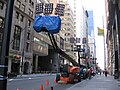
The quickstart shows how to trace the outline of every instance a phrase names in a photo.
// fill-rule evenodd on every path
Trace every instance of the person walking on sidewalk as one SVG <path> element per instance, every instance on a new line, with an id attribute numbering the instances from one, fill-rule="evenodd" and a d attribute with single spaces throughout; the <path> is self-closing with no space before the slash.
<path id="1" fill-rule="evenodd" d="M 88 70 L 88 75 L 89 81 L 91 79 L 91 75 L 92 71 L 90 67 Z"/>
<path id="2" fill-rule="evenodd" d="M 105 68 L 105 73 L 104 71 L 106 78 L 108 73 L 106 69 Z"/>

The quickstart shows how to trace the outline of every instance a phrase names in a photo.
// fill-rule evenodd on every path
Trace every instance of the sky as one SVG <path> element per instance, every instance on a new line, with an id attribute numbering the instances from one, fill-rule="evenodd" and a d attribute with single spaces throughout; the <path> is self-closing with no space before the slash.
<path id="1" fill-rule="evenodd" d="M 105 27 L 106 29 L 105 20 L 105 0 L 81 0 L 82 5 L 83 5 L 86 10 L 93 10 L 94 24 L 94 31 L 95 35 L 96 47 L 96 52 L 97 62 L 101 69 L 104 70 L 104 40 L 103 36 L 98 36 L 98 32 L 97 27 L 103 28 L 103 24 L 104 26 L 104 28 L 106 31 Z M 73 5 L 74 1 L 74 0 L 68 0 L 68 2 L 73 9 L 74 7 Z M 104 25 L 103 23 L 104 21 Z M 106 33 L 105 34 L 106 36 Z"/>
<path id="2" fill-rule="evenodd" d="M 103 28 L 103 21 L 104 23 L 104 28 L 106 31 L 105 27 L 106 29 L 105 24 L 105 0 L 82 0 L 82 2 L 84 6 L 87 10 L 93 10 L 94 20 L 94 30 L 95 34 L 96 46 L 96 55 L 98 64 L 100 67 L 100 68 L 104 70 L 104 38 L 102 36 L 98 36 L 97 34 L 98 33 L 97 28 L 98 27 Z"/>

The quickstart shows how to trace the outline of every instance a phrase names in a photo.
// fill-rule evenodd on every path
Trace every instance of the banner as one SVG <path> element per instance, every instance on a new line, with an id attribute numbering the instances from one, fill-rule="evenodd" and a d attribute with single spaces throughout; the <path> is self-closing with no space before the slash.
<path id="1" fill-rule="evenodd" d="M 102 29 L 98 27 L 98 36 L 104 36 L 104 29 Z"/>

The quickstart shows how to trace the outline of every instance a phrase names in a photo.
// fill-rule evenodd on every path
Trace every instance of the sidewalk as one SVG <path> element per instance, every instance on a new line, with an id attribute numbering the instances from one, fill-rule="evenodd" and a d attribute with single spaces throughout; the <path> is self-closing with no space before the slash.
<path id="1" fill-rule="evenodd" d="M 25 74 L 21 75 L 17 75 L 17 77 L 13 77 L 14 79 L 23 78 L 27 78 L 40 77 L 46 76 L 55 75 L 50 73 L 48 74 L 31 74 L 23 75 Z M 10 79 L 11 79 L 11 78 L 10 77 Z"/>
<path id="2" fill-rule="evenodd" d="M 103 75 L 99 76 L 101 75 L 97 75 L 95 76 L 90 80 L 88 80 L 88 79 L 81 82 L 68 89 L 65 90 L 120 90 L 120 82 L 116 80 L 111 76 L 108 75 L 108 77 L 106 77 Z"/>

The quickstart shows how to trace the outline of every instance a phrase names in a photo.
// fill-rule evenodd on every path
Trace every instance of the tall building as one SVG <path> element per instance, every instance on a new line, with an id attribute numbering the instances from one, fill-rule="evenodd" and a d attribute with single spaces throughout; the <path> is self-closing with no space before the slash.
<path id="1" fill-rule="evenodd" d="M 105 0 L 106 4 L 106 17 L 107 21 L 106 19 L 107 23 L 106 21 L 107 25 L 107 35 L 106 40 L 107 38 L 106 42 L 107 40 L 106 44 L 107 42 L 108 55 L 107 62 L 108 60 L 107 65 L 108 63 L 107 68 L 108 70 L 111 75 L 114 75 L 115 80 L 116 79 L 120 79 L 120 58 L 119 60 L 120 52 L 120 47 L 119 49 L 120 41 L 120 32 L 119 34 L 120 30 L 120 22 L 119 24 L 120 20 L 120 8 L 119 10 L 120 4 L 119 5 L 120 1 L 118 0 Z"/>
<path id="2" fill-rule="evenodd" d="M 24 73 L 24 74 L 31 73 L 32 71 L 32 65 L 33 55 L 32 57 L 33 51 L 32 43 L 33 39 L 33 27 L 32 29 L 33 21 L 34 17 L 36 0 L 21 0 L 23 1 L 19 0 L 15 0 L 14 4 L 12 20 L 11 32 L 10 39 L 9 51 L 8 62 L 8 73 L 13 73 L 17 74 Z M 3 12 L 1 13 L 0 14 L 0 21 L 2 22 L 1 24 L 2 26 L 4 22 L 6 6 L 6 1 L 4 0 L 0 0 L 0 12 Z M 2 31 L 1 35 L 2 37 L 3 29 L 3 25 L 1 29 L 0 31 Z"/>
<path id="3" fill-rule="evenodd" d="M 94 68 L 92 69 L 96 70 L 96 45 L 95 41 L 94 28 L 94 20 L 93 11 L 91 10 L 92 11 L 88 11 L 88 17 L 89 15 L 88 20 L 88 44 L 90 51 L 90 65 Z"/>
<path id="4" fill-rule="evenodd" d="M 75 35 L 74 28 L 74 15 L 72 10 L 69 4 L 66 2 L 65 5 L 66 6 L 65 9 L 65 13 L 63 17 L 62 18 L 62 25 L 61 26 L 62 30 L 61 31 L 64 36 L 65 45 L 64 49 L 67 54 L 71 56 L 69 57 L 72 57 L 75 61 L 76 57 L 73 50 L 74 48 L 75 42 L 71 42 L 71 39 L 75 39 L 74 33 Z M 69 63 L 68 59 L 66 62 L 67 63 L 68 62 Z"/>
<path id="5" fill-rule="evenodd" d="M 88 11 L 88 16 L 89 14 L 88 21 L 88 35 L 90 36 L 94 36 L 94 22 L 93 17 L 94 19 L 93 15 L 93 11 L 91 10 L 92 11 Z"/>
<path id="6" fill-rule="evenodd" d="M 84 8 L 81 1 L 79 0 L 74 0 L 74 26 L 76 33 L 76 42 L 77 40 L 76 45 L 80 45 L 81 49 L 85 49 L 85 53 L 89 52 L 88 51 L 88 23 L 87 22 L 88 18 L 88 14 L 86 10 Z M 85 66 L 85 59 L 81 58 L 81 64 L 84 64 Z"/>

